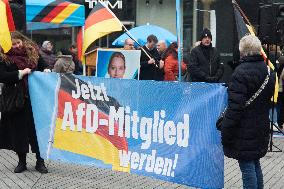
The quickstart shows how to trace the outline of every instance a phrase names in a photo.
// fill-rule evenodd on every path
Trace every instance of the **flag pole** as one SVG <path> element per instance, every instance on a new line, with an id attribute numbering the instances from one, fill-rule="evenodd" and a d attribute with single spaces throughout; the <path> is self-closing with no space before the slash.
<path id="1" fill-rule="evenodd" d="M 86 76 L 86 58 L 85 53 L 81 56 L 85 57 L 83 59 L 83 75 Z M 86 27 L 82 26 L 82 43 L 84 43 L 84 37 L 85 31 L 84 33 L 85 28 Z"/>
<path id="2" fill-rule="evenodd" d="M 234 4 L 239 11 L 241 15 L 246 21 L 253 30 L 254 33 L 256 33 L 254 27 L 253 26 L 243 11 L 239 5 L 235 0 L 232 0 L 233 6 Z"/>
<path id="3" fill-rule="evenodd" d="M 178 81 L 181 81 L 181 75 L 182 69 L 181 71 L 182 57 L 182 42 L 183 38 L 182 40 L 181 28 L 180 13 L 180 0 L 176 0 L 176 29 L 178 41 L 178 68 L 179 72 L 178 77 Z"/>
<path id="4" fill-rule="evenodd" d="M 122 26 L 126 32 L 126 33 L 134 42 L 138 44 L 139 47 L 141 47 L 141 49 L 146 55 L 150 60 L 152 58 L 143 47 L 131 34 L 128 29 L 124 26 L 124 25 L 123 23 Z M 156 67 L 158 67 L 158 66 L 155 62 Z"/>
<path id="5" fill-rule="evenodd" d="M 50 125 L 49 138 L 47 146 L 46 157 L 47 161 L 49 162 L 51 154 L 52 148 L 53 150 L 54 138 L 56 124 L 56 120 L 58 111 L 58 97 L 56 92 L 55 97 L 55 104 L 57 104 L 57 106 L 52 107 L 54 108 L 53 110 L 51 123 Z M 59 90 L 61 83 L 61 77 L 59 77 L 57 83 L 56 87 L 56 91 L 60 91 Z"/>

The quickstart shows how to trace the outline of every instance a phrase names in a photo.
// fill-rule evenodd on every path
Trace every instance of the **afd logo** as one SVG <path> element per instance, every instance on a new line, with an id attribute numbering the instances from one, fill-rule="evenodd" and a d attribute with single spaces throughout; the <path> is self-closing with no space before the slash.
<path id="1" fill-rule="evenodd" d="M 122 4 L 123 4 L 122 0 L 118 0 L 114 3 L 112 3 L 107 0 L 85 0 L 86 3 L 89 3 L 89 8 L 91 9 L 99 2 L 101 2 L 105 4 L 111 8 L 113 9 L 115 8 L 122 9 Z"/>

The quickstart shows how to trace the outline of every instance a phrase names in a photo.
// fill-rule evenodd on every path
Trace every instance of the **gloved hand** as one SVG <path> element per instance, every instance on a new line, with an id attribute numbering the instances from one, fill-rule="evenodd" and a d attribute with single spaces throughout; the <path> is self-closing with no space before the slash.
<path id="1" fill-rule="evenodd" d="M 206 80 L 207 82 L 212 83 L 219 81 L 218 80 L 218 78 L 216 77 L 207 77 Z"/>
<path id="2" fill-rule="evenodd" d="M 227 83 L 223 83 L 222 86 L 227 87 L 229 87 L 229 84 Z"/>

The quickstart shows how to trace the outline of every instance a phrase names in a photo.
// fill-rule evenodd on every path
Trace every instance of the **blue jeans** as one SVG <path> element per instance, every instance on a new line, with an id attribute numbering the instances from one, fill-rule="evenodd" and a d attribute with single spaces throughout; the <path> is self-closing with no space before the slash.
<path id="1" fill-rule="evenodd" d="M 263 176 L 261 168 L 259 159 L 257 160 L 238 160 L 239 165 L 242 173 L 243 187 L 245 189 L 262 189 L 264 188 L 263 183 Z"/>

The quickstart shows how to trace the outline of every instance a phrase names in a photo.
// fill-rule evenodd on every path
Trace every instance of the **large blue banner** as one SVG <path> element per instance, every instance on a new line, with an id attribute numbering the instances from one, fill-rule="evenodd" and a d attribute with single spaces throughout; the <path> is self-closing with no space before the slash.
<path id="1" fill-rule="evenodd" d="M 225 87 L 219 84 L 168 82 L 144 81 L 112 79 L 69 75 L 63 74 L 35 72 L 29 76 L 29 87 L 41 156 L 50 159 L 90 165 L 147 176 L 200 188 L 222 188 L 224 184 L 224 158 L 219 133 L 214 126 L 218 116 L 226 105 L 227 95 Z"/>

